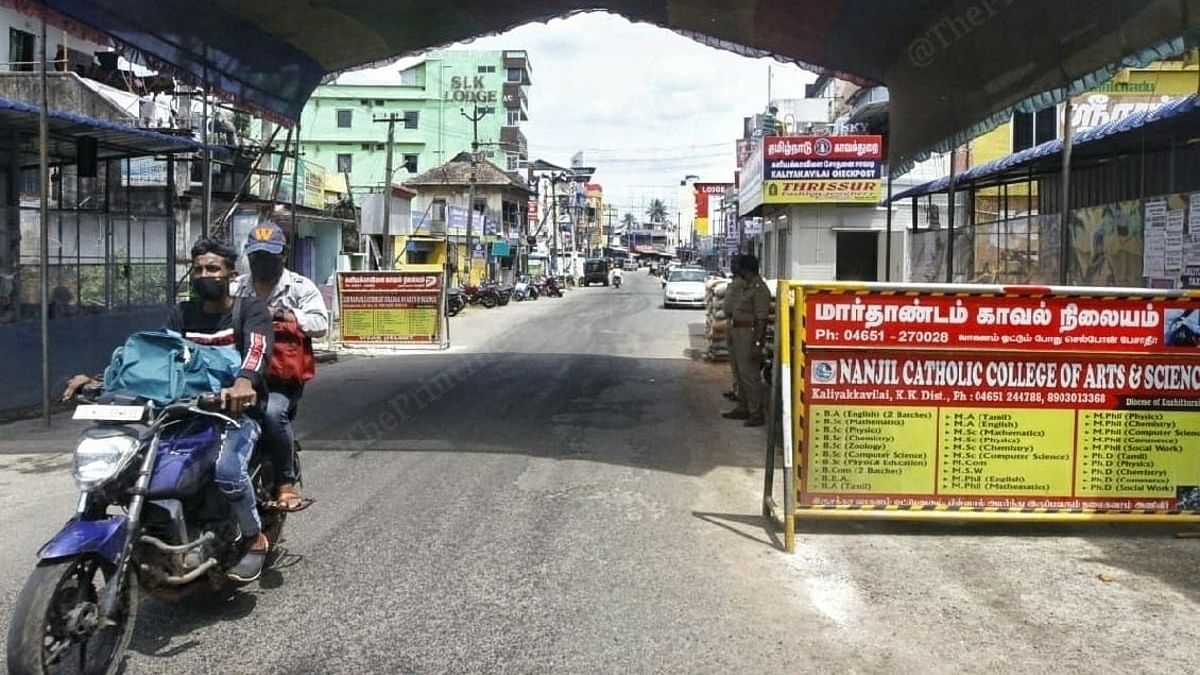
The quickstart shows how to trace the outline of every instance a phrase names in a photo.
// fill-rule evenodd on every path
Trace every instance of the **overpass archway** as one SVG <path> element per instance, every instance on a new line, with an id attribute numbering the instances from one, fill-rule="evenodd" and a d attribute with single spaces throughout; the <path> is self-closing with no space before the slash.
<path id="1" fill-rule="evenodd" d="M 516 5 L 485 0 L 383 2 L 360 0 L 291 2 L 270 0 L 248 3 L 235 0 L 132 0 L 120 3 L 44 0 L 38 5 L 52 22 L 98 31 L 128 46 L 129 56 L 184 77 L 209 83 L 238 102 L 283 121 L 296 120 L 310 93 L 328 75 L 395 57 L 581 11 L 603 10 L 680 33 L 708 45 L 755 57 L 771 56 L 865 85 L 882 84 L 890 87 L 890 163 L 898 173 L 930 151 L 945 150 L 1001 122 L 1012 110 L 1044 107 L 1111 76 L 1118 65 L 1148 61 L 1182 51 L 1200 37 L 1200 0 L 1068 0 L 1048 4 L 1033 0 L 931 0 L 920 4 L 898 0 L 750 0 L 534 0 Z"/>

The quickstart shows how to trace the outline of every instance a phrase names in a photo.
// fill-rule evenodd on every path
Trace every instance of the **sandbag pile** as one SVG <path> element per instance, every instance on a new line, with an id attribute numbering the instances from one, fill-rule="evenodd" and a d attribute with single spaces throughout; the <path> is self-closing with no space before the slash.
<path id="1" fill-rule="evenodd" d="M 729 284 L 729 280 L 723 279 L 712 279 L 706 282 L 706 323 L 705 334 L 707 347 L 704 355 L 706 359 L 713 361 L 726 361 L 730 358 L 727 340 L 727 319 L 723 307 L 724 298 Z"/>

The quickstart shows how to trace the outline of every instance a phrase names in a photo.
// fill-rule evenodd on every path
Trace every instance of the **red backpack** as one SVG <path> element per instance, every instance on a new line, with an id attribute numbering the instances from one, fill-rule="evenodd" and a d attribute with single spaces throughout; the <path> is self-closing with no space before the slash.
<path id="1" fill-rule="evenodd" d="M 267 377 L 267 383 L 292 387 L 301 387 L 315 376 L 315 358 L 311 340 L 295 322 L 273 321 L 274 344 Z"/>

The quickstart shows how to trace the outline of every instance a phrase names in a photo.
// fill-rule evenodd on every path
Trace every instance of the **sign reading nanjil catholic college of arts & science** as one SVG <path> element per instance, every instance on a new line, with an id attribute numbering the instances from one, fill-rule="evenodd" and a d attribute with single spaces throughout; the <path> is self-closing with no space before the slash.
<path id="1" fill-rule="evenodd" d="M 1113 297 L 1052 291 L 952 293 L 869 291 L 814 287 L 797 295 L 805 326 L 797 335 L 802 398 L 797 399 L 801 454 L 798 499 L 800 507 L 924 508 L 1200 513 L 1200 299 L 1186 295 Z"/>
<path id="2" fill-rule="evenodd" d="M 442 275 L 434 273 L 388 271 L 338 272 L 338 295 L 340 308 L 342 343 L 402 344 L 437 344 L 440 337 L 440 315 L 442 299 Z"/>
<path id="3" fill-rule="evenodd" d="M 881 193 L 881 169 L 883 157 L 883 142 L 880 136 L 856 135 L 852 136 L 798 136 L 768 137 L 763 139 L 763 202 L 769 204 L 846 203 L 878 203 Z"/>

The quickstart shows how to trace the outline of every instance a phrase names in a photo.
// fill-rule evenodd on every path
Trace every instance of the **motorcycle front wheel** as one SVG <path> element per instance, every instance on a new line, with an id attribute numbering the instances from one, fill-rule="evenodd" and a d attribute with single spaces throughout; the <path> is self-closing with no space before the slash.
<path id="1" fill-rule="evenodd" d="M 110 563 L 94 555 L 83 555 L 39 564 L 26 582 L 15 606 L 7 638 L 7 664 L 9 673 L 16 675 L 47 675 L 55 673 L 86 673 L 90 675 L 113 675 L 120 671 L 133 631 L 138 604 L 137 580 L 131 575 L 122 585 L 121 612 L 112 625 L 105 626 L 99 614 L 99 602 L 105 587 L 112 581 L 115 570 Z"/>

